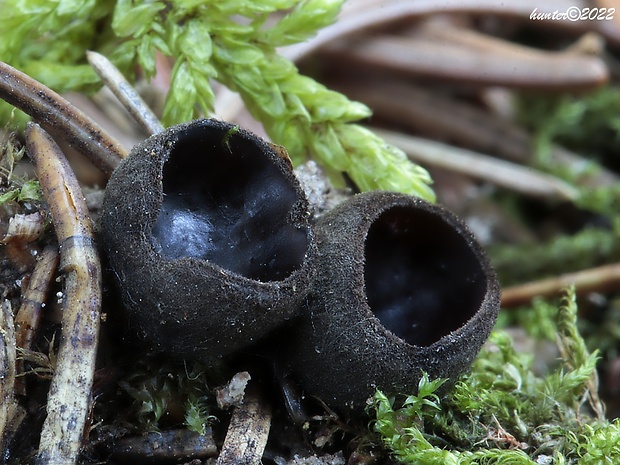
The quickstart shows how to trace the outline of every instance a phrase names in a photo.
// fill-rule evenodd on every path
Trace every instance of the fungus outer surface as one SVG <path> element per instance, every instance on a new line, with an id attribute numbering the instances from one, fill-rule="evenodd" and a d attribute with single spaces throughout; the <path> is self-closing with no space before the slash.
<path id="1" fill-rule="evenodd" d="M 290 223 L 291 210 L 298 199 L 298 193 L 280 169 L 262 151 L 271 149 L 267 144 L 259 145 L 241 132 L 231 131 L 223 125 L 219 130 L 206 131 L 201 127 L 191 127 L 179 135 L 163 168 L 163 200 L 158 218 L 152 229 L 153 241 L 160 254 L 170 259 L 189 257 L 206 260 L 250 279 L 266 282 L 284 279 L 302 266 L 308 245 L 308 230 Z"/>
<path id="2" fill-rule="evenodd" d="M 378 389 L 389 395 L 415 393 L 423 371 L 431 377 L 454 380 L 468 369 L 488 336 L 497 318 L 500 294 L 496 276 L 475 238 L 460 219 L 444 208 L 404 194 L 381 191 L 356 194 L 319 218 L 315 227 L 320 273 L 316 274 L 312 292 L 307 300 L 308 310 L 296 323 L 299 327 L 286 339 L 291 348 L 283 355 L 290 358 L 289 366 L 309 394 L 320 398 L 333 408 L 363 416 L 369 397 Z"/>
<path id="3" fill-rule="evenodd" d="M 409 344 L 420 346 L 428 346 L 464 324 L 476 313 L 486 293 L 486 279 L 484 271 L 465 240 L 455 229 L 441 218 L 424 210 L 416 210 L 405 207 L 393 207 L 380 215 L 368 231 L 365 247 L 365 287 L 369 306 L 382 325 Z"/>

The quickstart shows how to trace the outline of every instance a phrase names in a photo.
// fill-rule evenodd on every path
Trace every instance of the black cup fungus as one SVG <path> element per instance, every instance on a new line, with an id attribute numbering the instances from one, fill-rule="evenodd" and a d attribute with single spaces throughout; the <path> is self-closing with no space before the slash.
<path id="1" fill-rule="evenodd" d="M 319 219 L 315 229 L 319 253 L 319 271 L 314 288 L 308 299 L 306 314 L 297 325 L 297 329 L 291 340 L 290 365 L 309 395 L 317 396 L 334 408 L 362 413 L 368 399 L 378 388 L 390 394 L 415 393 L 423 370 L 431 376 L 454 379 L 468 369 L 494 326 L 500 303 L 500 291 L 496 276 L 481 248 L 462 221 L 442 207 L 402 194 L 383 192 L 372 192 L 356 195 Z"/>
<path id="2" fill-rule="evenodd" d="M 316 254 L 313 234 L 309 224 L 308 203 L 283 150 L 236 126 L 212 119 L 203 119 L 172 127 L 138 144 L 115 171 L 107 186 L 101 223 L 102 239 L 130 321 L 144 339 L 157 350 L 178 356 L 214 360 L 254 342 L 296 314 L 314 276 Z"/>

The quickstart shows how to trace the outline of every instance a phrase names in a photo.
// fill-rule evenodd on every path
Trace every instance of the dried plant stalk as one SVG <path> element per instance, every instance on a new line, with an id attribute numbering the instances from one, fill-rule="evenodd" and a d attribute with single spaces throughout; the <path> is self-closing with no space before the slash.
<path id="1" fill-rule="evenodd" d="M 424 35 L 412 37 L 373 36 L 331 46 L 322 52 L 340 63 L 350 63 L 364 68 L 389 70 L 410 75 L 478 85 L 499 85 L 504 87 L 564 90 L 598 87 L 608 80 L 607 68 L 602 60 L 596 57 L 542 51 L 464 30 L 461 34 L 469 36 L 469 43 L 458 42 L 453 37 Z"/>
<path id="2" fill-rule="evenodd" d="M 204 435 L 185 429 L 157 431 L 137 436 L 126 436 L 116 441 L 114 445 L 111 460 L 120 463 L 143 463 L 146 457 L 153 463 L 196 463 L 192 459 L 196 460 L 203 458 L 217 456 L 217 449 L 211 428 L 208 428 Z"/>
<path id="3" fill-rule="evenodd" d="M 271 408 L 259 394 L 250 387 L 246 392 L 243 404 L 235 408 L 223 446 L 217 461 L 217 465 L 256 465 L 260 464 L 269 433 L 271 422 Z"/>
<path id="4" fill-rule="evenodd" d="M 28 285 L 22 296 L 22 304 L 15 318 L 16 338 L 16 344 L 18 348 L 26 350 L 31 350 L 33 341 L 36 335 L 45 301 L 47 295 L 56 269 L 58 265 L 59 254 L 56 246 L 47 246 L 39 256 Z M 26 394 L 25 390 L 24 377 L 16 379 L 16 392 L 22 395 Z M 17 360 L 17 373 L 22 375 L 24 365 L 23 360 Z"/>
<path id="5" fill-rule="evenodd" d="M 429 134 L 429 138 L 438 138 L 447 140 L 481 153 L 486 153 L 521 164 L 531 164 L 533 160 L 533 139 L 526 131 L 510 121 L 504 120 L 473 106 L 451 99 L 436 92 L 397 80 L 383 79 L 352 84 L 347 82 L 337 86 L 343 92 L 350 97 L 366 104 L 372 108 L 374 114 L 385 120 L 417 133 Z M 579 185 L 595 187 L 614 184 L 619 181 L 618 175 L 603 167 L 593 172 L 583 171 L 587 164 L 584 158 L 559 146 L 552 146 L 550 157 L 554 164 L 565 167 L 575 174 L 579 173 Z"/>
<path id="6" fill-rule="evenodd" d="M 155 115 L 133 87 L 127 81 L 119 70 L 104 56 L 96 52 L 88 51 L 87 57 L 91 65 L 107 86 L 118 99 L 131 116 L 140 126 L 144 130 L 150 135 L 163 131 L 163 127 Z"/>
<path id="7" fill-rule="evenodd" d="M 106 174 L 110 174 L 118 164 L 128 153 L 125 148 L 108 134 L 95 122 L 61 96 L 37 81 L 7 64 L 0 62 L 0 98 L 28 114 L 46 130 L 60 139 L 64 140 L 75 149 L 89 158 L 97 168 Z"/>
<path id="8" fill-rule="evenodd" d="M 48 397 L 47 416 L 43 426 L 38 457 L 38 464 L 71 464 L 76 462 L 80 450 L 83 434 L 91 403 L 91 394 L 100 321 L 101 293 L 101 270 L 99 258 L 93 239 L 92 226 L 88 210 L 78 183 L 65 157 L 49 135 L 37 125 L 29 123 L 26 133 L 28 154 L 33 160 L 42 191 L 50 210 L 61 252 L 59 269 L 64 276 L 64 293 L 62 331 L 56 369 Z"/>
<path id="9" fill-rule="evenodd" d="M 566 200 L 575 200 L 578 195 L 578 191 L 568 184 L 561 180 L 552 176 L 502 160 L 445 144 L 390 131 L 375 129 L 375 132 L 389 143 L 401 148 L 413 161 L 450 170 L 492 183 L 523 194 L 529 196 L 561 199 Z"/>
<path id="10" fill-rule="evenodd" d="M 296 61 L 306 57 L 318 49 L 344 37 L 393 22 L 438 13 L 466 13 L 498 15 L 519 18 L 531 23 L 530 15 L 534 10 L 542 14 L 551 14 L 555 11 L 565 11 L 570 7 L 583 8 L 587 4 L 582 0 L 550 0 L 544 3 L 537 0 L 507 0 L 500 2 L 496 0 L 463 0 L 455 2 L 428 0 L 357 0 L 353 2 L 346 2 L 337 22 L 323 29 L 310 40 L 282 48 L 282 54 L 291 60 Z M 612 21 L 540 21 L 541 24 L 550 24 L 555 27 L 579 32 L 596 31 L 600 33 L 613 45 L 620 44 L 620 28 L 612 27 Z"/>
<path id="11" fill-rule="evenodd" d="M 620 264 L 616 263 L 558 276 L 531 282 L 520 285 L 510 287 L 502 290 L 502 307 L 513 307 L 528 304 L 536 297 L 550 297 L 558 295 L 569 286 L 574 285 L 577 293 L 582 294 L 590 292 L 607 292 L 618 291 L 620 288 Z"/>
<path id="12" fill-rule="evenodd" d="M 14 395 L 16 349 L 15 340 L 14 324 L 11 306 L 9 300 L 4 300 L 0 305 L 0 451 L 6 446 L 7 438 L 7 433 L 13 420 L 16 407 Z"/>

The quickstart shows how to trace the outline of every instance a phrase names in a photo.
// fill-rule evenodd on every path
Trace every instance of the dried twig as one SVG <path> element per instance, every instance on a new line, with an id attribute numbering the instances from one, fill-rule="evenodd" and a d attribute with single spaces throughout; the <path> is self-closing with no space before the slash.
<path id="1" fill-rule="evenodd" d="M 56 246 L 47 246 L 39 255 L 38 259 L 28 285 L 22 296 L 22 304 L 15 318 L 16 336 L 16 344 L 18 348 L 26 350 L 31 350 L 33 341 L 37 333 L 42 312 L 51 283 L 56 269 L 58 265 L 59 254 Z M 17 378 L 16 385 L 16 392 L 22 395 L 26 394 L 25 387 L 24 378 Z M 17 360 L 17 374 L 24 374 L 24 364 L 22 359 Z"/>
<path id="2" fill-rule="evenodd" d="M 493 0 L 462 0 L 458 2 L 430 0 L 358 0 L 354 2 L 346 2 L 338 21 L 332 25 L 322 29 L 317 35 L 310 40 L 283 48 L 282 54 L 295 62 L 306 57 L 320 48 L 332 44 L 338 39 L 392 22 L 437 13 L 464 13 L 491 14 L 521 18 L 525 21 L 533 22 L 529 18 L 534 9 L 540 14 L 566 11 L 570 7 L 584 8 L 585 2 L 578 0 L 550 0 L 546 2 L 535 0 L 507 0 L 500 2 Z M 536 21 L 541 24 L 584 32 L 590 30 L 599 31 L 606 39 L 615 44 L 620 44 L 620 30 L 609 26 L 610 21 Z"/>
<path id="3" fill-rule="evenodd" d="M 64 293 L 62 331 L 56 369 L 48 397 L 47 416 L 42 431 L 38 458 L 40 464 L 75 463 L 79 453 L 83 434 L 90 407 L 100 320 L 101 292 L 101 268 L 93 237 L 91 221 L 81 190 L 66 159 L 54 141 L 38 125 L 29 123 L 26 133 L 28 154 L 32 158 L 43 193 L 50 210 L 61 253 L 60 260 L 60 270 L 64 275 Z"/>
<path id="4" fill-rule="evenodd" d="M 386 130 L 375 129 L 375 132 L 389 143 L 401 148 L 411 159 L 417 162 L 458 172 L 475 178 L 484 180 L 528 196 L 554 198 L 566 200 L 573 200 L 577 198 L 579 192 L 571 186 L 559 179 L 549 175 L 505 161 L 448 145 Z"/>
<path id="5" fill-rule="evenodd" d="M 16 349 L 13 317 L 10 302 L 5 299 L 0 305 L 0 450 L 4 450 L 15 428 L 16 419 L 23 415 L 14 397 Z"/>
<path id="6" fill-rule="evenodd" d="M 513 307 L 530 303 L 532 299 L 538 296 L 545 297 L 560 295 L 563 289 L 573 284 L 577 293 L 582 294 L 592 292 L 608 292 L 620 290 L 620 264 L 610 264 L 573 273 L 566 274 L 541 280 L 510 287 L 502 290 L 502 307 Z"/>
<path id="7" fill-rule="evenodd" d="M 338 20 L 333 24 L 320 30 L 312 39 L 293 45 L 281 48 L 279 52 L 285 57 L 293 61 L 302 60 L 323 47 L 334 44 L 340 39 L 397 21 L 439 13 L 462 13 L 491 14 L 521 18 L 531 23 L 530 14 L 535 10 L 540 14 L 565 11 L 570 7 L 585 7 L 584 1 L 574 0 L 552 0 L 542 3 L 536 0 L 511 0 L 500 2 L 493 0 L 466 0 L 458 2 L 440 2 L 434 0 L 357 0 L 345 3 Z M 608 21 L 536 21 L 541 24 L 550 24 L 554 27 L 573 29 L 584 32 L 591 30 L 600 32 L 608 40 L 615 44 L 620 44 L 620 28 L 611 28 Z M 244 107 L 240 97 L 227 89 L 218 95 L 215 106 L 220 117 L 226 120 L 233 120 Z"/>
<path id="8" fill-rule="evenodd" d="M 117 68 L 104 56 L 96 52 L 88 51 L 87 56 L 89 62 L 106 85 L 119 100 L 135 121 L 150 135 L 163 131 L 163 127 L 155 115 L 136 91 L 127 81 Z"/>
<path id="9" fill-rule="evenodd" d="M 28 114 L 46 130 L 55 136 L 65 141 L 79 152 L 86 156 L 104 173 L 111 174 L 122 158 L 127 155 L 127 150 L 100 128 L 98 124 L 72 105 L 65 99 L 47 87 L 23 73 L 0 61 L 0 98 Z"/>
<path id="10" fill-rule="evenodd" d="M 474 150 L 500 157 L 522 164 L 531 164 L 533 156 L 533 139 L 526 131 L 509 121 L 494 116 L 480 109 L 441 95 L 436 92 L 397 80 L 382 79 L 378 81 L 372 81 L 342 84 L 340 87 L 345 94 L 370 106 L 375 114 L 384 120 L 416 132 L 451 141 Z M 578 155 L 560 147 L 553 146 L 549 155 L 554 164 L 566 167 L 579 176 L 580 185 L 597 187 L 616 183 L 619 179 L 617 175 L 604 168 L 591 172 L 584 172 L 584 167 L 588 166 L 587 161 Z"/>
<path id="11" fill-rule="evenodd" d="M 246 391 L 244 403 L 234 409 L 228 431 L 221 451 L 217 461 L 217 465 L 256 465 L 260 464 L 269 433 L 271 422 L 271 409 L 264 398 L 250 386 Z"/>
<path id="12" fill-rule="evenodd" d="M 338 62 L 370 69 L 384 69 L 409 75 L 484 86 L 493 85 L 515 88 L 529 88 L 563 90 L 598 87 L 607 81 L 608 73 L 604 62 L 597 57 L 574 54 L 542 51 L 493 38 L 471 31 L 461 29 L 457 32 L 423 33 L 416 37 L 376 36 L 355 39 L 347 43 L 339 43 L 325 49 L 322 53 Z"/>

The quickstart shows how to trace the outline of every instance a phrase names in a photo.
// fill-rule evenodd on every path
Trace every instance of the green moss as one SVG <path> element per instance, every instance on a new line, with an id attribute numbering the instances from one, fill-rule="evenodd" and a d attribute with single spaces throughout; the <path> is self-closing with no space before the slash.
<path id="1" fill-rule="evenodd" d="M 545 277 L 572 272 L 620 260 L 620 242 L 618 238 L 620 230 L 620 221 L 612 229 L 595 228 L 587 228 L 573 235 L 558 236 L 546 242 L 540 243 L 516 244 L 497 244 L 489 247 L 488 252 L 502 284 L 506 285 L 525 282 Z"/>
<path id="2" fill-rule="evenodd" d="M 274 142 L 286 147 L 295 164 L 312 157 L 326 166 L 329 172 L 337 176 L 346 171 L 362 190 L 380 189 L 401 191 L 433 200 L 429 174 L 422 168 L 411 163 L 403 152 L 386 144 L 375 134 L 353 123 L 371 115 L 369 108 L 325 87 L 308 77 L 300 75 L 295 65 L 277 53 L 277 48 L 306 40 L 334 21 L 344 0 L 193 0 L 136 2 L 131 0 L 91 0 L 84 2 L 72 0 L 37 1 L 5 0 L 0 19 L 0 59 L 16 67 L 57 91 L 91 90 L 99 80 L 86 62 L 85 51 L 91 49 L 108 56 L 130 80 L 138 68 L 148 80 L 156 73 L 155 57 L 157 52 L 175 59 L 163 114 L 164 125 L 184 122 L 213 112 L 214 98 L 211 80 L 215 79 L 240 94 L 251 113 L 262 123 Z M 7 116 L 9 106 L 0 104 L 0 117 Z M 281 16 L 277 22 L 267 25 L 275 13 Z"/>
<path id="3" fill-rule="evenodd" d="M 42 195 L 38 181 L 34 180 L 24 180 L 14 176 L 13 171 L 16 163 L 22 159 L 26 149 L 15 139 L 15 133 L 9 129 L 14 126 L 14 114 L 11 119 L 4 129 L 3 135 L 0 139 L 0 207 L 8 202 L 23 202 L 34 201 L 38 202 L 42 200 Z"/>
<path id="4" fill-rule="evenodd" d="M 520 119 L 522 124 L 535 132 L 538 151 L 539 161 L 543 166 L 551 143 L 556 142 L 589 157 L 600 160 L 608 153 L 618 153 L 620 149 L 620 88 L 613 86 L 606 86 L 585 95 L 573 95 L 563 94 L 557 97 L 543 98 L 539 95 L 523 96 L 520 101 Z"/>
<path id="5" fill-rule="evenodd" d="M 462 377 L 441 401 L 435 392 L 442 382 L 423 378 L 417 396 L 409 396 L 403 405 L 396 406 L 395 401 L 378 392 L 374 398 L 375 419 L 373 427 L 396 458 L 403 463 L 420 464 L 448 463 L 455 464 L 486 463 L 502 464 L 563 463 L 617 463 L 620 459 L 620 422 L 608 422 L 602 416 L 602 408 L 597 396 L 597 381 L 595 369 L 597 353 L 589 353 L 577 329 L 577 311 L 574 290 L 569 289 L 555 316 L 555 332 L 562 363 L 555 369 L 542 376 L 535 375 L 532 369 L 534 354 L 518 353 L 507 333 L 499 329 L 493 333 L 490 342 L 477 359 L 470 373 Z"/>
<path id="6" fill-rule="evenodd" d="M 206 372 L 203 366 L 196 362 L 190 367 L 177 364 L 160 358 L 146 357 L 135 364 L 131 374 L 119 382 L 121 389 L 133 399 L 132 408 L 127 412 L 128 416 L 127 420 L 136 425 L 143 431 L 158 431 L 161 427 L 184 423 L 189 430 L 204 434 L 210 422 L 213 418 L 210 414 L 212 396 L 208 389 Z"/>
<path id="7" fill-rule="evenodd" d="M 594 173 L 604 165 L 618 166 L 617 154 L 620 150 L 620 88 L 613 86 L 606 86 L 588 94 L 578 96 L 565 94 L 556 97 L 524 96 L 520 99 L 519 120 L 525 127 L 532 130 L 534 137 L 535 160 L 533 164 L 539 169 L 555 175 L 572 184 L 579 189 L 580 195 L 576 202 L 579 207 L 611 217 L 617 217 L 617 206 L 620 199 L 620 187 L 613 185 L 593 188 L 580 186 L 580 182 L 583 177 Z M 570 168 L 557 163 L 550 155 L 553 143 L 555 143 L 574 151 L 583 157 L 584 163 Z"/>

